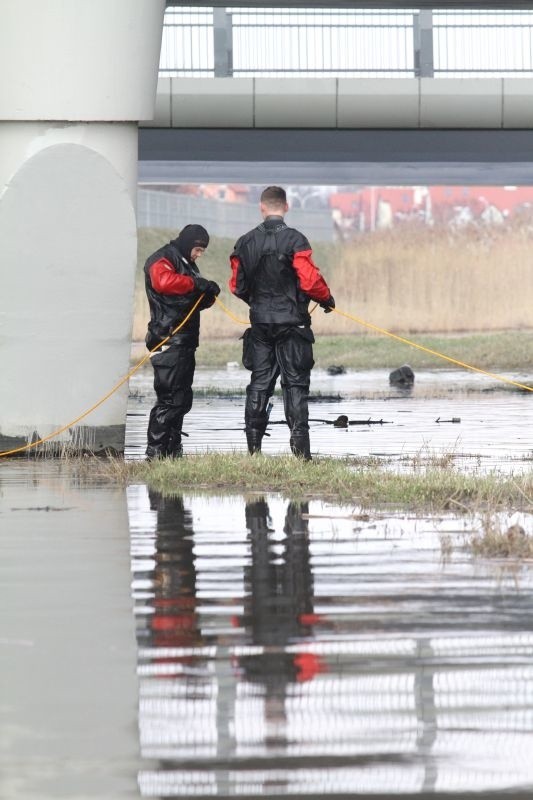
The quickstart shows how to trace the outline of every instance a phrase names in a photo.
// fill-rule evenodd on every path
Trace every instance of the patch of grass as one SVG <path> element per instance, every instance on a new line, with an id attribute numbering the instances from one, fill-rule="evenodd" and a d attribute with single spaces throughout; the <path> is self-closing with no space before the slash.
<path id="1" fill-rule="evenodd" d="M 493 370 L 530 369 L 533 362 L 533 332 L 517 331 L 506 331 L 497 333 L 471 334 L 462 336 L 446 335 L 417 335 L 408 337 L 422 345 L 478 367 Z M 392 368 L 406 362 L 416 369 L 455 368 L 451 364 L 409 346 L 384 337 L 364 336 L 352 336 L 318 337 L 315 347 L 315 362 L 322 367 L 334 363 L 357 369 Z"/>
<path id="2" fill-rule="evenodd" d="M 242 358 L 242 343 L 237 337 L 229 339 L 206 339 L 201 336 L 199 348 L 196 352 L 196 362 L 199 367 L 208 367 L 212 368 L 225 367 L 228 362 L 236 362 L 241 364 Z"/>
<path id="3" fill-rule="evenodd" d="M 500 521 L 492 515 L 487 515 L 484 519 L 481 532 L 475 535 L 470 542 L 470 546 L 473 553 L 478 556 L 493 558 L 533 558 L 533 537 L 527 534 L 520 525 L 515 524 L 503 529 Z"/>
<path id="4" fill-rule="evenodd" d="M 364 370 L 396 367 L 407 362 L 415 369 L 453 369 L 453 365 L 423 352 L 384 337 L 348 335 L 330 336 L 317 336 L 314 348 L 315 364 L 322 369 L 332 364 L 340 364 L 351 369 Z M 445 335 L 440 336 L 418 335 L 413 338 L 418 343 L 475 366 L 492 371 L 505 370 L 531 370 L 533 362 L 533 332 L 519 331 L 508 331 L 499 333 L 473 334 L 463 336 Z M 241 331 L 237 330 L 234 338 L 218 339 L 201 338 L 200 346 L 197 352 L 197 362 L 200 366 L 213 367 L 225 366 L 227 362 L 234 361 L 241 362 L 242 350 Z"/>
<path id="5" fill-rule="evenodd" d="M 396 508 L 422 509 L 433 512 L 452 509 L 459 512 L 482 508 L 522 508 L 533 494 L 533 474 L 507 479 L 495 474 L 482 476 L 467 475 L 450 468 L 429 468 L 421 473 L 406 475 L 383 470 L 372 461 L 361 459 L 346 459 L 320 458 L 308 464 L 291 456 L 260 456 L 250 457 L 244 454 L 207 453 L 174 461 L 167 459 L 150 463 L 127 463 L 113 459 L 100 467 L 110 478 L 127 482 L 144 481 L 152 488 L 165 494 L 176 494 L 185 490 L 261 491 L 280 492 L 286 497 L 324 499 L 366 508 L 389 506 Z"/>

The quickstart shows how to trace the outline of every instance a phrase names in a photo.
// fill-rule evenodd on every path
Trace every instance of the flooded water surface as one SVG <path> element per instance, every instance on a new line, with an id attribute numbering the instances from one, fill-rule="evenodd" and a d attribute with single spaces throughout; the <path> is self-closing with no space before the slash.
<path id="1" fill-rule="evenodd" d="M 293 503 L 275 496 L 162 498 L 139 485 L 128 488 L 140 681 L 139 725 L 142 757 L 156 763 L 140 771 L 140 791 L 146 797 L 239 796 L 349 796 L 487 792 L 533 788 L 533 663 L 532 659 L 533 579 L 528 565 L 496 566 L 474 561 L 466 550 L 467 524 L 452 517 L 420 520 L 402 516 L 370 516 L 317 503 Z M 520 521 L 531 529 L 532 518 Z"/>
<path id="2" fill-rule="evenodd" d="M 507 471 L 529 470 L 533 462 L 533 393 L 508 392 L 484 377 L 458 371 L 441 371 L 418 373 L 412 393 L 405 393 L 389 386 L 388 371 L 353 372 L 333 377 L 316 369 L 312 375 L 310 413 L 312 452 L 319 455 L 373 457 L 397 463 L 422 456 L 449 456 L 460 468 Z M 195 377 L 196 398 L 192 410 L 185 419 L 184 429 L 189 436 L 183 441 L 186 452 L 245 450 L 243 389 L 249 379 L 249 373 L 242 369 L 208 370 L 197 369 Z M 151 369 L 149 365 L 132 383 L 127 448 L 128 457 L 134 458 L 143 456 L 149 411 L 154 401 Z M 288 431 L 284 423 L 282 397 L 275 397 L 268 434 L 263 443 L 265 453 L 289 452 Z M 207 387 L 229 393 L 229 397 L 202 397 L 202 391 Z M 346 415 L 352 423 L 345 429 L 333 427 L 332 423 L 340 415 Z M 527 376 L 512 376 L 517 380 L 528 381 Z"/>
<path id="3" fill-rule="evenodd" d="M 69 463 L 20 460 L 0 463 L 0 797 L 4 800 L 172 798 L 466 797 L 532 797 L 533 789 L 533 574 L 529 561 L 489 561 L 473 557 L 467 543 L 483 521 L 475 516 L 422 517 L 385 510 L 295 502 L 270 494 L 208 496 L 188 491 L 166 499 L 143 485 L 111 486 Z M 331 376 L 317 372 L 312 388 L 322 402 L 311 403 L 312 449 L 321 454 L 371 456 L 398 470 L 444 454 L 457 469 L 515 472 L 532 469 L 532 397 L 511 392 L 482 392 L 478 377 L 422 373 L 411 396 L 388 387 L 387 372 Z M 197 371 L 198 398 L 186 420 L 186 452 L 243 450 L 244 370 Z M 152 392 L 150 370 L 132 385 L 127 436 L 128 458 L 142 457 Z M 288 452 L 287 427 L 272 423 L 265 453 Z M 501 514 L 500 526 L 519 525 L 533 536 L 533 514 Z M 353 422 L 376 422 L 339 429 L 330 424 L 342 413 Z M 227 391 L 226 397 L 201 396 L 201 388 L 214 385 Z M 276 398 L 271 422 L 282 422 L 282 402 Z"/>

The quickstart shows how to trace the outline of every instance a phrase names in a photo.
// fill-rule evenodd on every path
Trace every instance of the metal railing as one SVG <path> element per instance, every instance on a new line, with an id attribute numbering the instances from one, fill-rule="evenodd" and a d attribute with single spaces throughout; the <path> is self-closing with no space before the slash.
<path id="1" fill-rule="evenodd" d="M 179 230 L 187 220 L 200 218 L 212 235 L 237 238 L 244 232 L 258 224 L 258 204 L 227 202 L 209 198 L 149 189 L 141 187 L 138 192 L 138 202 L 137 215 L 139 227 L 152 227 Z M 313 232 L 313 241 L 332 242 L 334 238 L 334 228 L 331 210 L 327 206 L 320 210 L 291 208 L 288 217 L 288 223 Z"/>
<path id="2" fill-rule="evenodd" d="M 320 9 L 307 10 L 286 8 L 267 10 L 232 8 L 198 8 L 190 7 L 168 7 L 165 18 L 159 74 L 171 76 L 222 77 L 472 77 L 533 76 L 533 12 L 464 10 L 456 11 L 436 11 L 415 9 L 383 11 Z"/>

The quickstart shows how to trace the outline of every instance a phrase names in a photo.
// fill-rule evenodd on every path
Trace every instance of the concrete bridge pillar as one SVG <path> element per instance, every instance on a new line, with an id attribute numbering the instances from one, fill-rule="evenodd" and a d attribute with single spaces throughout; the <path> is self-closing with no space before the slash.
<path id="1" fill-rule="evenodd" d="M 153 117 L 165 0 L 0 0 L 0 450 L 25 444 L 33 435 L 44 436 L 72 419 L 102 396 L 128 369 L 136 256 L 137 121 Z M 123 387 L 114 397 L 55 442 L 93 449 L 123 448 L 127 387 Z"/>

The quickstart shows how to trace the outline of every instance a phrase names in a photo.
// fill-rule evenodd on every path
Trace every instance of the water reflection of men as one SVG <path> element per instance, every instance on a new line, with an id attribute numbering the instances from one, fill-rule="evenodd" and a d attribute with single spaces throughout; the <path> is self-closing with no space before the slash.
<path id="1" fill-rule="evenodd" d="M 251 561 L 245 572 L 246 595 L 243 622 L 251 643 L 262 646 L 264 650 L 262 654 L 242 657 L 238 662 L 244 677 L 249 682 L 263 684 L 265 693 L 265 712 L 267 724 L 265 744 L 272 746 L 282 744 L 285 740 L 284 730 L 286 721 L 285 700 L 288 684 L 312 679 L 321 668 L 320 662 L 314 654 L 285 652 L 284 648 L 289 644 L 310 636 L 315 618 L 313 607 L 313 580 L 311 570 L 307 520 L 301 516 L 309 510 L 306 503 L 289 503 L 284 524 L 285 539 L 281 542 L 273 538 L 268 505 L 264 499 L 246 503 L 245 512 L 251 550 Z"/>
<path id="2" fill-rule="evenodd" d="M 184 506 L 182 497 L 163 497 L 159 494 L 150 492 L 150 507 L 157 512 L 157 533 L 155 555 L 155 565 L 152 576 L 155 595 L 153 601 L 154 612 L 149 619 L 149 637 L 151 647 L 193 647 L 202 644 L 202 638 L 197 610 L 196 589 L 196 573 L 194 560 L 192 515 Z M 184 664 L 191 662 L 191 656 L 158 659 L 156 660 Z"/>

